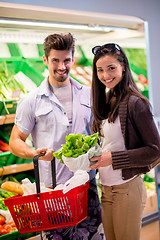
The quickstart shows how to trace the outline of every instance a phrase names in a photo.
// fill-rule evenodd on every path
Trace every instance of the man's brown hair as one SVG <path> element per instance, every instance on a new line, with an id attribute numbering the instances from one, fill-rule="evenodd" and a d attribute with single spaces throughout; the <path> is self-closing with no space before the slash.
<path id="1" fill-rule="evenodd" d="M 48 57 L 51 49 L 60 50 L 65 50 L 72 51 L 72 56 L 74 55 L 75 47 L 75 40 L 72 35 L 73 34 L 70 33 L 66 34 L 53 34 L 46 37 L 43 44 L 45 55 L 48 60 Z"/>

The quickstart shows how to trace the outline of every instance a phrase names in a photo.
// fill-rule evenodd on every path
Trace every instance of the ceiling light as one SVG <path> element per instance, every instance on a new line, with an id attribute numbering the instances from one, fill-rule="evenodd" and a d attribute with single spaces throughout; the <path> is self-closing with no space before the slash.
<path id="1" fill-rule="evenodd" d="M 79 30 L 94 31 L 100 31 L 109 32 L 114 29 L 116 28 L 114 27 L 101 26 L 93 25 L 88 25 L 74 24 L 60 23 L 46 22 L 34 21 L 11 19 L 2 19 L 1 17 L 0 22 L 1 25 L 5 24 L 10 25 L 27 26 L 41 27 L 48 28 L 54 28 L 71 29 Z"/>

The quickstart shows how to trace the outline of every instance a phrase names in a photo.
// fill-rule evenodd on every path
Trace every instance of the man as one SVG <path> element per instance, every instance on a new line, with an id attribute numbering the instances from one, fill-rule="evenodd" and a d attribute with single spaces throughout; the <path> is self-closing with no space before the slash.
<path id="1" fill-rule="evenodd" d="M 56 151 L 61 147 L 61 144 L 65 144 L 65 138 L 69 133 L 80 134 L 91 134 L 90 126 L 91 122 L 90 88 L 80 84 L 69 76 L 70 71 L 74 61 L 74 38 L 70 33 L 65 35 L 61 34 L 55 34 L 47 36 L 44 42 L 44 51 L 43 62 L 48 67 L 49 75 L 41 84 L 37 89 L 31 92 L 21 99 L 17 107 L 15 122 L 11 135 L 9 144 L 12 153 L 23 158 L 32 158 L 36 155 L 42 153 L 45 155 L 40 158 L 39 164 L 40 180 L 45 183 L 46 187 L 52 187 L 51 166 L 51 161 L 53 158 L 53 150 Z M 95 176 L 95 171 L 91 170 L 90 173 L 90 188 L 88 192 L 88 218 L 77 226 L 69 228 L 59 229 L 51 231 L 43 232 L 43 236 L 47 239 L 64 239 L 68 240 L 79 239 L 94 239 L 98 240 L 103 238 L 101 218 L 101 211 L 97 191 Z M 74 175 L 66 166 L 56 159 L 56 184 L 63 184 Z M 26 143 L 26 139 L 30 133 L 31 133 L 35 150 L 30 148 Z"/>

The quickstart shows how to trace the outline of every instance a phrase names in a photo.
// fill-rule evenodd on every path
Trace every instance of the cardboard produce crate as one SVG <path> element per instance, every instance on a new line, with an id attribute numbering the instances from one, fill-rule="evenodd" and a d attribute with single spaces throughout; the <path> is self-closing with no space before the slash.
<path id="1" fill-rule="evenodd" d="M 159 229 L 160 225 L 158 220 L 156 221 L 151 223 L 147 225 L 142 227 L 140 240 L 159 240 L 160 238 L 160 233 Z M 152 195 L 148 197 L 146 206 L 143 212 L 143 216 L 150 214 L 153 212 L 159 211 L 158 210 L 158 200 L 156 192 Z"/>
<path id="2" fill-rule="evenodd" d="M 144 216 L 151 213 L 155 211 L 158 211 L 158 200 L 156 192 L 155 193 L 147 198 L 147 201 L 146 206 L 143 212 L 143 216 Z"/>

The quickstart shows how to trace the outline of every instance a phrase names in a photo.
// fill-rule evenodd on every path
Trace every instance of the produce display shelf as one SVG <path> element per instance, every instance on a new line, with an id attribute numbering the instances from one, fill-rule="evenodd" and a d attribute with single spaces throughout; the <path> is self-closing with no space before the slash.
<path id="1" fill-rule="evenodd" d="M 38 86 L 39 86 L 44 79 L 46 77 L 43 74 L 46 72 L 44 71 L 48 68 L 44 65 L 42 58 L 42 57 L 38 58 L 32 58 L 26 59 L 27 68 L 26 69 L 24 73 L 31 78 L 34 83 Z"/>
<path id="2" fill-rule="evenodd" d="M 38 87 L 44 79 L 44 77 L 42 74 L 45 69 L 42 58 L 33 58 L 27 59 L 20 57 L 12 57 L 10 58 L 2 58 L 0 59 L 0 63 L 5 62 L 6 62 L 7 67 L 10 73 L 11 72 L 12 74 L 16 74 L 19 72 L 21 72 L 34 82 Z"/>
<path id="3" fill-rule="evenodd" d="M 19 48 L 17 43 L 7 43 L 10 53 L 12 57 L 22 57 L 22 53 L 20 49 L 21 48 Z"/>
<path id="4" fill-rule="evenodd" d="M 0 101 L 0 115 L 15 114 L 17 106 L 17 100 L 15 99 L 11 100 Z"/>
<path id="5" fill-rule="evenodd" d="M 0 168 L 0 175 L 6 175 L 16 173 L 25 171 L 32 170 L 34 169 L 33 162 L 29 162 L 31 163 L 16 164 L 11 165 L 9 166 L 5 166 L 2 168 Z"/>
<path id="6" fill-rule="evenodd" d="M 1 153 L 0 154 L 0 168 L 4 167 L 4 165 L 5 167 L 7 163 L 11 157 L 11 152 L 9 151 Z"/>
<path id="7" fill-rule="evenodd" d="M 3 125 L 5 121 L 5 116 L 0 116 L 0 125 Z"/>
<path id="8" fill-rule="evenodd" d="M 4 168 L 4 166 L 9 166 L 13 164 L 17 164 L 30 163 L 34 160 L 30 159 L 26 159 L 19 157 L 16 156 L 9 151 L 5 151 L 7 152 L 0 153 L 0 168 Z"/>
<path id="9" fill-rule="evenodd" d="M 30 233 L 22 234 L 17 231 L 3 235 L 0 236 L 0 240 L 16 240 L 20 239 L 20 240 L 24 239 L 28 239 L 29 238 L 38 235 L 36 234 L 40 234 L 38 232 L 36 233 Z"/>
<path id="10" fill-rule="evenodd" d="M 44 54 L 43 44 L 37 44 L 38 52 L 39 52 L 39 56 L 41 56 L 41 58 Z"/>
<path id="11" fill-rule="evenodd" d="M 15 114 L 10 114 L 6 115 L 1 115 L 0 118 L 0 125 L 12 123 L 14 123 L 15 118 Z"/>

